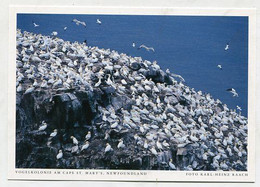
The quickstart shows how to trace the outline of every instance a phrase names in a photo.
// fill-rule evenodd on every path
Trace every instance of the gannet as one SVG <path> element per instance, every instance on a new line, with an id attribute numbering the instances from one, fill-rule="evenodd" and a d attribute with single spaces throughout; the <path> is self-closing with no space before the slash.
<path id="1" fill-rule="evenodd" d="M 85 135 L 85 140 L 89 140 L 91 137 L 91 132 L 89 130 L 86 136 Z"/>
<path id="2" fill-rule="evenodd" d="M 102 22 L 98 19 L 96 21 L 97 24 L 101 25 Z"/>
<path id="3" fill-rule="evenodd" d="M 169 148 L 170 145 L 165 141 L 167 140 L 164 140 L 162 144 L 164 147 Z M 169 130 L 169 132 L 170 132 L 170 131 Z"/>
<path id="4" fill-rule="evenodd" d="M 57 129 L 54 129 L 54 130 L 50 135 L 51 138 L 55 137 L 57 134 Z"/>
<path id="5" fill-rule="evenodd" d="M 38 80 L 34 79 L 33 87 L 37 87 L 38 85 L 37 81 Z"/>
<path id="6" fill-rule="evenodd" d="M 175 170 L 176 170 L 176 168 L 174 164 L 172 163 L 172 159 L 170 159 L 169 163 L 170 169 Z"/>
<path id="7" fill-rule="evenodd" d="M 73 136 L 69 137 L 73 140 L 73 144 L 78 145 L 78 140 Z"/>
<path id="8" fill-rule="evenodd" d="M 50 34 L 53 36 L 57 36 L 58 34 L 58 32 L 54 31 Z"/>
<path id="9" fill-rule="evenodd" d="M 111 126 L 111 128 L 116 128 L 118 125 L 118 121 L 114 122 Z"/>
<path id="10" fill-rule="evenodd" d="M 42 120 L 42 125 L 40 126 L 38 130 L 41 131 L 45 130 L 47 127 L 47 123 L 43 121 Z"/>
<path id="11" fill-rule="evenodd" d="M 64 29 L 65 32 L 67 29 L 67 27 L 62 28 Z"/>
<path id="12" fill-rule="evenodd" d="M 225 91 L 228 91 L 233 94 L 233 97 L 238 97 L 238 94 L 234 88 L 230 88 Z"/>
<path id="13" fill-rule="evenodd" d="M 126 147 L 125 146 L 123 142 L 123 139 L 120 139 L 118 145 L 117 144 L 118 149 Z"/>
<path id="14" fill-rule="evenodd" d="M 158 154 L 154 146 L 149 150 L 155 155 L 157 155 Z"/>
<path id="15" fill-rule="evenodd" d="M 146 139 L 144 142 L 144 148 L 147 149 L 148 148 L 148 144 Z"/>
<path id="16" fill-rule="evenodd" d="M 225 47 L 225 51 L 227 51 L 229 48 L 229 43 L 227 43 Z"/>
<path id="17" fill-rule="evenodd" d="M 34 22 L 33 23 L 34 27 L 39 27 L 39 25 Z"/>
<path id="18" fill-rule="evenodd" d="M 108 143 L 106 143 L 105 153 L 111 151 L 112 149 L 110 144 Z"/>
<path id="19" fill-rule="evenodd" d="M 132 45 L 132 47 L 135 47 L 135 42 L 133 42 Z"/>
<path id="20" fill-rule="evenodd" d="M 237 105 L 237 107 L 236 105 L 237 110 L 242 111 L 241 107 Z"/>
<path id="21" fill-rule="evenodd" d="M 71 21 L 77 24 L 75 25 L 80 25 L 80 24 L 84 26 L 86 29 L 86 23 L 82 21 L 76 20 L 78 19 L 74 19 Z"/>
<path id="22" fill-rule="evenodd" d="M 86 143 L 82 146 L 81 151 L 82 151 L 88 148 L 89 146 L 89 142 L 87 141 L 84 142 Z"/>
<path id="23" fill-rule="evenodd" d="M 21 92 L 22 90 L 22 84 L 20 82 L 19 85 L 17 88 L 17 92 Z"/>
<path id="24" fill-rule="evenodd" d="M 57 159 L 57 160 L 62 158 L 63 156 L 62 150 L 59 150 L 59 152 L 56 157 Z"/>
<path id="25" fill-rule="evenodd" d="M 142 45 L 139 46 L 138 49 L 144 48 L 145 49 L 148 51 L 152 51 L 155 52 L 154 48 L 152 47 L 148 47 L 142 44 Z"/>
<path id="26" fill-rule="evenodd" d="M 160 143 L 159 138 L 156 143 L 156 145 L 159 150 L 163 150 L 162 144 Z"/>
<path id="27" fill-rule="evenodd" d="M 222 70 L 222 65 L 217 65 L 218 68 Z"/>

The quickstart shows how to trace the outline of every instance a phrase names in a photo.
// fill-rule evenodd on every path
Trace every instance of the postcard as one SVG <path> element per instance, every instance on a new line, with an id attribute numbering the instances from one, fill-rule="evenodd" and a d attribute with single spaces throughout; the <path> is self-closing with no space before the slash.
<path id="1" fill-rule="evenodd" d="M 255 182 L 255 115 L 256 43 L 256 15 L 254 9 L 127 8 L 73 7 L 10 6 L 10 10 L 9 87 L 8 109 L 9 129 L 9 164 L 8 169 L 9 179 L 38 180 L 93 180 L 126 181 L 192 181 L 225 182 Z"/>

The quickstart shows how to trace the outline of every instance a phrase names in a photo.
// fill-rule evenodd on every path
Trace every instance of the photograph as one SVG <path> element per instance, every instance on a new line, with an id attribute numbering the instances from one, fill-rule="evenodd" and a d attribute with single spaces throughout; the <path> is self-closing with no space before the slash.
<path id="1" fill-rule="evenodd" d="M 18 13 L 16 19 L 16 57 L 15 156 L 15 168 L 68 169 L 128 170 L 201 171 L 248 171 L 248 39 L 249 25 L 248 16 L 209 16 L 173 15 L 61 14 Z"/>

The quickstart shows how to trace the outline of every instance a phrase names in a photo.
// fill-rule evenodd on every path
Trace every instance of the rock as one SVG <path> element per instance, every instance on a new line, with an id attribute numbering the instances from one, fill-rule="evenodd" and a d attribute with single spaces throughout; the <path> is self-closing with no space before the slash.
<path id="1" fill-rule="evenodd" d="M 129 110 L 130 109 L 132 104 L 133 104 L 133 100 L 132 100 L 128 97 L 124 95 L 122 96 L 113 97 L 111 101 L 112 104 L 114 109 L 117 110 L 118 110 L 122 108 L 127 109 L 125 110 Z"/>
<path id="2" fill-rule="evenodd" d="M 130 64 L 130 68 L 135 71 L 138 71 L 141 67 L 140 63 L 136 62 L 134 62 Z"/>

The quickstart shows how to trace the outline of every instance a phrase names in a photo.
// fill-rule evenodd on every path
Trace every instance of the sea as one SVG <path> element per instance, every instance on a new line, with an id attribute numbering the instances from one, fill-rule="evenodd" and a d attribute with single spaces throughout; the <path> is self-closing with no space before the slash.
<path id="1" fill-rule="evenodd" d="M 181 75 L 185 80 L 184 84 L 195 89 L 197 91 L 201 90 L 204 93 L 210 93 L 214 99 L 219 99 L 230 108 L 235 110 L 238 105 L 242 110 L 242 115 L 247 117 L 248 113 L 248 17 L 238 16 L 179 16 L 145 15 L 90 15 L 56 14 L 17 14 L 17 28 L 26 31 L 44 35 L 50 35 L 54 31 L 58 32 L 58 37 L 64 40 L 73 42 L 75 41 L 82 42 L 86 39 L 88 46 L 96 46 L 100 48 L 115 50 L 120 53 L 124 53 L 133 57 L 142 57 L 143 60 L 156 61 L 163 70 L 169 69 L 173 73 Z M 154 48 L 155 52 L 137 48 L 142 44 Z M 233 88 L 237 91 L 239 97 L 234 97 L 226 89 Z M 86 22 L 86 27 L 74 24 L 73 19 Z M 229 49 L 225 50 L 226 44 L 229 44 Z M 96 23 L 97 19 L 101 20 L 101 24 Z M 33 21 L 40 26 L 34 27 Z M 222 69 L 218 69 L 217 65 L 221 65 Z M 132 47 L 133 41 L 136 46 Z M 66 31 L 63 27 L 67 27 Z"/>

